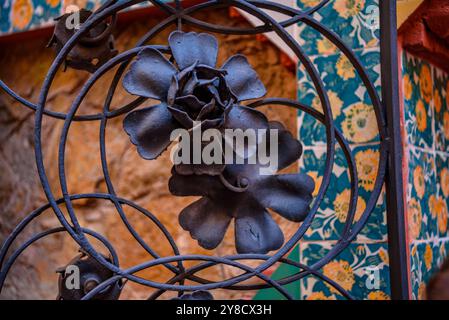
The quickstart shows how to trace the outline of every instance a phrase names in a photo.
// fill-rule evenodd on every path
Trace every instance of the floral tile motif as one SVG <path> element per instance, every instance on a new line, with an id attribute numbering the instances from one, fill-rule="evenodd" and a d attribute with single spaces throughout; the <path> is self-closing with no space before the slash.
<path id="1" fill-rule="evenodd" d="M 340 286 L 346 290 L 356 299 L 385 300 L 390 298 L 388 256 L 388 249 L 386 243 L 382 243 L 362 244 L 354 242 L 349 245 L 342 253 L 332 260 L 321 269 L 322 273 L 329 278 L 337 282 Z M 345 299 L 337 290 L 327 283 L 311 276 L 309 276 L 301 281 L 301 299 L 314 300 Z M 323 258 L 335 244 L 328 242 L 312 243 L 304 242 L 300 244 L 300 258 L 301 262 L 309 266 Z"/>
<path id="2" fill-rule="evenodd" d="M 434 99 L 435 121 L 435 144 L 436 150 L 441 151 L 449 152 L 449 83 L 449 75 L 442 71 L 437 68 L 434 68 L 433 80 L 434 84 Z"/>
<path id="3" fill-rule="evenodd" d="M 29 29 L 35 26 L 40 26 L 50 22 L 56 17 L 58 17 L 62 11 L 62 2 L 59 0 L 13 0 L 9 1 L 5 1 L 1 4 L 0 17 L 0 33 L 4 33 L 21 31 Z"/>
<path id="4" fill-rule="evenodd" d="M 328 96 L 335 126 L 342 132 L 351 147 L 359 174 L 359 196 L 355 213 L 355 221 L 359 220 L 373 189 L 379 158 L 379 134 L 374 108 L 366 88 L 356 70 L 350 62 L 334 44 L 304 23 L 299 23 L 297 27 L 297 38 L 305 52 L 316 67 Z M 385 212 L 385 195 L 382 194 L 375 208 L 371 213 L 365 226 L 357 237 L 357 241 L 322 269 L 332 278 L 340 279 L 341 285 L 350 291 L 356 299 L 382 299 L 389 298 L 389 281 L 387 245 L 383 243 L 386 239 L 387 232 Z M 366 71 L 380 97 L 381 93 L 379 39 L 378 21 L 375 17 L 378 10 L 378 0 L 332 0 L 312 16 L 340 36 L 343 42 L 352 49 Z M 337 148 L 333 170 L 329 187 L 311 226 L 300 245 L 301 262 L 307 265 L 311 265 L 326 254 L 340 237 L 345 225 L 350 197 L 350 180 L 347 162 L 341 149 Z M 322 181 L 326 152 L 326 141 L 325 126 L 306 113 L 300 112 L 298 116 L 299 138 L 306 148 L 300 165 L 303 170 L 313 176 L 318 187 Z M 321 103 L 316 90 L 304 67 L 300 65 L 298 72 L 298 98 L 300 102 L 316 110 L 322 111 Z M 301 295 L 303 299 L 341 299 L 342 297 L 320 280 L 313 277 L 309 277 L 301 281 Z M 365 266 L 372 266 L 380 271 L 381 284 L 377 289 L 369 290 L 366 286 L 367 275 Z M 297 0 L 297 4 L 300 9 L 307 9 L 319 4 L 319 0 Z M 370 244 L 363 244 L 359 242 L 374 242 Z"/>
<path id="5" fill-rule="evenodd" d="M 341 235 L 346 223 L 351 194 L 350 185 L 350 177 L 347 162 L 341 149 L 337 148 L 330 184 L 319 209 L 314 218 L 311 227 L 306 233 L 304 239 L 307 240 L 338 240 Z M 359 221 L 365 209 L 374 187 L 374 181 L 376 177 L 379 158 L 379 148 L 377 144 L 370 146 L 355 146 L 352 151 L 358 172 L 359 184 L 359 194 L 353 224 Z M 386 240 L 387 229 L 385 211 L 385 194 L 382 192 L 377 204 L 371 213 L 366 224 L 357 237 L 357 241 L 374 240 L 378 241 L 382 240 Z M 326 148 L 313 148 L 305 150 L 300 165 L 302 170 L 314 178 L 316 185 L 314 196 L 317 195 L 324 171 L 326 156 Z"/>
<path id="6" fill-rule="evenodd" d="M 73 5 L 91 10 L 106 2 L 106 0 L 23 0 L 10 0 L 0 2 L 0 35 L 30 30 L 45 26 L 53 23 L 54 18 L 61 16 L 69 5 Z M 148 6 L 148 3 L 143 3 L 132 7 Z M 165 2 L 170 2 L 169 0 Z"/>
<path id="7" fill-rule="evenodd" d="M 346 57 L 340 53 L 324 56 L 316 56 L 311 59 L 320 75 L 328 95 L 336 127 L 340 130 L 350 143 L 365 143 L 379 140 L 375 113 L 368 93 L 355 69 Z M 311 146 L 324 145 L 326 140 L 325 126 L 313 117 L 303 112 L 299 112 L 299 136 L 304 145 Z M 376 49 L 358 50 L 354 53 L 360 60 L 380 95 L 380 52 Z M 298 73 L 299 80 L 298 97 L 299 101 L 317 110 L 323 110 L 316 90 L 304 68 L 300 67 Z"/>
<path id="8" fill-rule="evenodd" d="M 447 93 L 449 82 L 449 76 L 440 70 L 424 61 L 405 52 L 402 58 L 405 125 L 407 132 L 407 155 L 409 173 L 407 191 L 409 238 L 411 242 L 410 252 L 411 266 L 411 285 L 414 299 L 423 299 L 425 295 L 426 285 L 432 275 L 439 267 L 449 251 L 448 231 L 449 205 L 449 153 L 449 139 L 446 139 L 446 129 L 449 138 L 449 119 Z M 445 125 L 445 115 L 447 120 Z"/>
<path id="9" fill-rule="evenodd" d="M 411 266 L 412 299 L 419 300 L 425 299 L 425 294 L 426 286 L 434 273 L 438 271 L 441 265 L 447 257 L 449 252 L 449 241 L 438 241 L 434 242 L 430 241 L 426 242 L 412 244 L 410 252 Z"/>
<path id="10" fill-rule="evenodd" d="M 339 36 L 346 45 L 353 49 L 372 47 L 378 46 L 380 37 L 379 22 L 378 0 L 354 0 L 350 1 L 344 0 L 332 0 L 313 15 L 314 18 Z M 335 52 L 332 44 L 313 28 L 302 22 L 298 24 L 297 36 L 305 52 L 310 55 L 321 54 L 327 54 Z M 297 0 L 297 6 L 301 9 L 308 9 L 319 4 L 321 0 Z"/>
<path id="11" fill-rule="evenodd" d="M 425 61 L 419 59 L 405 52 L 403 59 L 403 81 L 404 103 L 405 123 L 407 134 L 409 144 L 429 149 L 433 149 L 434 140 L 432 127 L 433 115 L 433 87 L 432 72 L 433 68 Z"/>
<path id="12" fill-rule="evenodd" d="M 449 154 L 440 153 L 436 153 L 436 171 L 437 191 L 432 201 L 434 214 L 437 216 L 437 221 L 439 236 L 442 237 L 447 237 L 448 235 L 449 202 Z"/>
<path id="13" fill-rule="evenodd" d="M 409 165 L 408 190 L 407 200 L 408 198 L 408 227 L 410 240 L 416 240 L 429 239 L 438 235 L 438 221 L 442 222 L 441 218 L 437 219 L 441 214 L 437 212 L 437 206 L 438 202 L 436 196 L 436 189 L 435 160 L 433 154 L 416 148 L 410 148 L 408 161 Z"/>
<path id="14" fill-rule="evenodd" d="M 106 1 L 104 0 L 21 0 L 11 0 L 9 1 L 3 1 L 0 8 L 0 35 L 3 33 L 10 33 L 29 30 L 44 26 L 52 23 L 55 18 L 63 14 L 67 6 L 73 5 L 90 10 Z"/>

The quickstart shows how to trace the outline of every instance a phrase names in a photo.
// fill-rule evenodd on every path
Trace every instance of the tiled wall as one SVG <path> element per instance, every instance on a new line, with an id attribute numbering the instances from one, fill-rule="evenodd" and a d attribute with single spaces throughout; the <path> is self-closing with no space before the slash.
<path id="1" fill-rule="evenodd" d="M 350 144 L 359 174 L 359 186 L 360 194 L 357 207 L 355 221 L 359 218 L 373 189 L 379 158 L 379 139 L 374 110 L 366 89 L 356 71 L 346 57 L 326 39 L 311 28 L 301 23 L 297 29 L 297 37 L 319 72 L 327 90 L 336 126 L 344 135 Z M 353 243 L 333 261 L 323 268 L 323 274 L 336 281 L 358 299 L 388 299 L 390 295 L 386 220 L 385 209 L 385 196 L 382 194 L 365 227 Z M 333 0 L 313 16 L 340 36 L 359 58 L 380 95 L 381 82 L 380 75 L 379 31 L 377 11 L 378 0 Z M 348 209 L 350 190 L 350 182 L 348 166 L 341 149 L 337 149 L 331 182 L 323 202 L 310 229 L 300 244 L 300 262 L 310 265 L 321 258 L 334 246 L 341 234 Z M 298 117 L 299 137 L 305 148 L 300 169 L 312 174 L 319 186 L 323 174 L 326 152 L 325 145 L 326 139 L 324 126 L 309 115 L 300 112 Z M 338 299 L 342 298 L 334 289 L 310 276 L 300 283 L 301 299 Z M 317 109 L 322 109 L 313 85 L 301 65 L 298 74 L 298 97 L 300 101 Z M 369 271 L 372 267 L 379 270 L 379 288 L 368 288 L 366 284 Z M 308 0 L 297 0 L 300 8 L 315 5 L 320 1 Z"/>
<path id="2" fill-rule="evenodd" d="M 412 292 L 414 300 L 422 298 L 425 291 L 425 286 L 432 274 L 436 271 L 449 251 L 448 217 L 449 195 L 449 107 L 449 75 L 426 62 L 407 53 L 402 55 L 405 138 L 405 150 L 408 167 L 407 201 L 408 205 L 407 214 L 409 228 Z"/>
<path id="3" fill-rule="evenodd" d="M 61 15 L 63 3 L 58 0 L 5 0 L 1 2 L 0 15 L 0 35 L 28 30 L 31 29 L 49 24 L 55 18 Z"/>
<path id="4" fill-rule="evenodd" d="M 0 0 L 0 36 L 18 32 L 29 31 L 53 24 L 54 18 L 61 16 L 69 5 L 73 5 L 91 10 L 106 2 L 106 0 Z M 133 8 L 140 6 L 148 6 L 149 2 L 145 2 L 135 6 Z"/>

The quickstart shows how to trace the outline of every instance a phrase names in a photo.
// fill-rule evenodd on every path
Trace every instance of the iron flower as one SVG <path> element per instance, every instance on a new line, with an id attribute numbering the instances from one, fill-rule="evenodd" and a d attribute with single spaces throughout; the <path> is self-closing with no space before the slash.
<path id="1" fill-rule="evenodd" d="M 199 290 L 201 291 L 195 291 L 191 293 L 186 293 L 178 297 L 173 298 L 172 300 L 214 300 L 213 295 L 207 291 L 203 290 Z"/>
<path id="2" fill-rule="evenodd" d="M 114 39 L 112 33 L 114 22 L 109 23 L 102 21 L 89 30 L 86 35 L 81 37 L 68 54 L 65 61 L 65 67 L 70 67 L 76 69 L 84 70 L 93 73 L 106 62 L 117 54 L 117 50 L 114 47 Z M 56 23 L 53 35 L 47 46 L 55 48 L 56 52 L 60 51 L 68 41 L 77 31 L 74 24 L 68 19 L 73 19 L 73 15 L 79 16 L 79 23 L 82 24 L 92 15 L 91 11 L 82 8 L 79 12 L 67 13 L 55 19 Z"/>
<path id="3" fill-rule="evenodd" d="M 58 283 L 59 289 L 58 300 L 81 300 L 84 296 L 98 285 L 103 282 L 114 276 L 114 273 L 105 267 L 81 249 L 80 250 L 81 253 L 70 261 L 68 265 L 57 270 L 59 277 Z M 93 300 L 116 300 L 119 298 L 123 285 L 123 281 L 121 280 L 115 282 L 94 296 Z M 80 283 L 79 288 L 68 288 L 66 283 L 70 282 L 68 278 L 71 274 L 67 274 L 68 266 L 73 266 L 79 270 L 79 277 Z M 107 261 L 112 261 L 108 258 L 104 257 Z"/>
<path id="4" fill-rule="evenodd" d="M 280 248 L 284 241 L 283 233 L 268 211 L 270 209 L 288 220 L 295 222 L 302 222 L 308 213 L 314 187 L 314 180 L 307 175 L 302 173 L 288 174 L 261 175 L 259 170 L 262 166 L 259 162 L 255 164 L 227 164 L 222 176 L 198 175 L 181 175 L 173 167 L 169 185 L 170 192 L 177 196 L 201 196 L 201 198 L 183 209 L 179 216 L 180 225 L 191 234 L 192 238 L 198 240 L 199 245 L 207 249 L 214 249 L 220 244 L 232 219 L 235 218 L 235 237 L 236 249 L 238 253 L 266 253 Z M 270 129 L 278 129 L 278 170 L 282 170 L 297 160 L 302 155 L 302 146 L 280 122 L 269 122 Z"/>
<path id="5" fill-rule="evenodd" d="M 221 68 L 216 68 L 218 49 L 218 41 L 213 35 L 201 33 L 174 31 L 169 37 L 168 42 L 175 63 L 170 62 L 160 51 L 152 48 L 146 48 L 140 51 L 123 80 L 123 87 L 131 94 L 143 97 L 159 100 L 160 104 L 132 112 L 124 119 L 124 128 L 130 137 L 132 143 L 136 145 L 139 153 L 142 157 L 149 160 L 157 158 L 170 144 L 170 134 L 177 128 L 193 129 L 194 122 L 200 122 L 203 129 L 214 128 L 227 129 L 251 127 L 256 128 L 268 128 L 268 122 L 265 116 L 260 112 L 248 107 L 238 105 L 240 101 L 259 98 L 265 95 L 266 89 L 245 57 L 239 54 L 228 59 Z M 198 172 L 193 169 L 192 173 L 220 174 L 225 166 L 209 167 Z"/>

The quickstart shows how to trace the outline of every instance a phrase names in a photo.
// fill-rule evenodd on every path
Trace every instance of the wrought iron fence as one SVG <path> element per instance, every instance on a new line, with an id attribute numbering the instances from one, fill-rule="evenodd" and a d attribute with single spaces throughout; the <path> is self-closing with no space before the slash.
<path id="1" fill-rule="evenodd" d="M 58 53 L 48 71 L 40 93 L 39 101 L 35 104 L 21 97 L 0 81 L 1 88 L 26 107 L 35 111 L 34 145 L 38 172 L 48 203 L 37 209 L 24 218 L 5 241 L 0 252 L 0 290 L 15 261 L 24 250 L 40 239 L 56 233 L 68 233 L 81 248 L 84 253 L 71 264 L 88 264 L 91 277 L 85 281 L 83 294 L 64 298 L 117 298 L 115 290 L 120 290 L 122 281 L 126 280 L 157 289 L 148 299 L 156 299 L 167 291 L 177 291 L 182 299 L 211 298 L 203 292 L 185 296 L 184 292 L 204 291 L 221 288 L 231 290 L 256 290 L 273 287 L 289 300 L 293 298 L 284 285 L 313 276 L 330 285 L 343 296 L 349 299 L 354 298 L 335 281 L 323 275 L 319 270 L 342 252 L 362 230 L 377 202 L 384 184 L 389 188 L 388 215 L 393 298 L 406 298 L 407 285 L 401 284 L 404 274 L 402 209 L 401 198 L 391 194 L 397 190 L 400 173 L 399 158 L 391 152 L 400 140 L 397 131 L 392 132 L 393 122 L 386 120 L 397 119 L 397 109 L 391 72 L 394 68 L 394 26 L 393 20 L 394 1 L 381 1 L 382 68 L 384 103 L 380 99 L 376 90 L 365 69 L 354 53 L 337 35 L 311 16 L 330 1 L 326 0 L 307 10 L 294 9 L 271 1 L 259 0 L 210 0 L 184 9 L 178 0 L 173 6 L 157 0 L 150 0 L 151 4 L 165 12 L 167 17 L 145 34 L 133 48 L 116 55 L 110 43 L 110 27 L 118 13 L 142 0 L 108 1 L 93 13 L 86 15 L 80 29 L 72 34 L 56 33 L 52 43 L 57 43 Z M 174 24 L 181 33 L 184 25 L 190 25 L 207 32 L 240 35 L 252 35 L 275 32 L 295 54 L 312 81 L 323 107 L 323 113 L 298 101 L 281 98 L 262 98 L 245 106 L 255 109 L 267 105 L 274 105 L 302 110 L 323 124 L 326 134 L 326 159 L 322 183 L 310 209 L 293 235 L 274 253 L 244 251 L 239 254 L 229 256 L 181 255 L 175 240 L 154 214 L 130 200 L 122 198 L 117 194 L 111 180 L 107 161 L 105 137 L 108 120 L 129 114 L 147 100 L 148 96 L 140 96 L 130 103 L 111 111 L 111 102 L 122 77 L 134 58 L 146 50 L 172 56 L 171 63 L 176 57 L 172 47 L 166 46 L 145 45 L 159 33 Z M 348 142 L 334 123 L 330 103 L 320 74 L 303 49 L 285 28 L 298 23 L 305 24 L 322 34 L 344 54 L 355 68 L 368 93 L 373 105 L 380 137 L 380 156 L 374 188 L 359 221 L 354 221 L 359 192 L 357 167 Z M 285 257 L 296 246 L 309 228 L 329 186 L 337 146 L 342 147 L 349 170 L 351 181 L 351 195 L 345 226 L 338 241 L 327 254 L 314 264 L 307 266 Z M 65 162 L 68 133 L 72 124 L 77 121 L 99 122 L 101 164 L 108 193 L 70 194 L 67 187 Z M 118 256 L 112 244 L 101 235 L 80 225 L 73 203 L 82 199 L 98 199 L 112 203 L 129 232 L 148 253 L 148 261 L 126 269 L 120 267 Z M 64 64 L 73 67 L 88 69 L 92 74 L 84 85 L 67 113 L 48 110 L 46 104 L 48 93 L 57 72 Z M 57 198 L 50 187 L 42 152 L 42 125 L 44 117 L 51 117 L 64 122 L 58 149 L 58 169 L 62 198 Z M 194 18 L 192 14 L 208 9 L 232 7 L 238 8 L 256 17 L 263 23 L 259 26 L 244 28 L 211 24 Z M 161 255 L 156 247 L 146 242 L 130 224 L 124 212 L 126 205 L 140 212 L 159 228 L 171 245 L 173 253 Z M 95 83 L 107 72 L 117 66 L 117 70 L 106 95 L 101 114 L 76 115 L 81 103 Z M 52 211 L 62 225 L 34 235 L 11 252 L 10 248 L 25 228 L 45 211 Z M 228 265 L 242 270 L 240 275 L 218 281 L 212 281 L 197 275 L 201 271 L 217 265 Z M 138 271 L 162 265 L 174 275 L 167 283 L 160 283 L 135 275 Z M 278 262 L 297 267 L 298 273 L 278 280 L 272 279 L 263 272 Z M 106 46 L 103 51 L 82 50 L 78 47 L 93 37 L 91 32 L 103 23 L 107 26 L 88 45 Z M 97 251 L 89 241 L 90 237 L 98 239 L 110 253 L 109 259 Z M 280 22 L 274 20 L 264 9 L 281 13 L 288 17 Z M 83 59 L 89 62 L 95 58 L 101 61 L 96 66 L 77 63 L 76 59 Z M 250 278 L 260 278 L 260 284 L 244 284 Z M 259 263 L 256 268 L 242 262 L 252 260 Z M 185 267 L 185 261 L 196 261 L 196 265 L 189 268 Z M 68 219 L 60 208 L 59 204 L 66 204 Z M 214 69 L 213 74 L 219 78 L 225 75 Z M 247 187 L 239 182 L 237 189 Z M 188 279 L 195 284 L 185 284 Z M 390 108 L 386 114 L 386 105 Z M 105 296 L 105 290 L 111 294 Z"/>

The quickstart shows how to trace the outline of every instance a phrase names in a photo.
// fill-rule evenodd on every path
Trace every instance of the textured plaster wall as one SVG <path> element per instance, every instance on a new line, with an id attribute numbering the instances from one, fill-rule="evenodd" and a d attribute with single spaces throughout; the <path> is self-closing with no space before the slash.
<path id="1" fill-rule="evenodd" d="M 111 177 L 118 195 L 134 201 L 154 214 L 165 224 L 179 246 L 182 254 L 199 254 L 222 255 L 235 253 L 233 231 L 229 229 L 223 244 L 213 251 L 202 250 L 178 224 L 177 214 L 195 198 L 176 198 L 169 193 L 167 185 L 171 167 L 167 153 L 156 161 L 146 161 L 140 158 L 122 128 L 122 118 L 109 121 L 106 141 L 108 163 Z M 15 102 L 2 92 L 0 98 L 0 244 L 19 221 L 32 210 L 46 203 L 40 186 L 34 161 L 33 144 L 33 113 Z M 77 252 L 77 246 L 67 235 L 59 234 L 39 242 L 24 253 L 11 272 L 10 277 L 0 298 L 43 298 L 52 299 L 56 296 L 57 282 L 56 269 L 66 264 Z M 236 52 L 246 54 L 268 89 L 268 96 L 294 99 L 296 95 L 295 75 L 281 64 L 280 50 L 268 42 L 254 37 L 224 36 L 217 35 L 220 43 L 219 64 Z M 99 124 L 95 122 L 73 123 L 70 130 L 67 146 L 66 170 L 70 193 L 106 192 L 106 188 L 101 169 L 98 142 Z M 37 100 L 41 84 L 53 58 L 53 53 L 44 47 L 48 39 L 37 39 L 24 43 L 12 43 L 0 50 L 0 78 L 32 102 Z M 82 225 L 101 233 L 111 241 L 119 252 L 121 266 L 125 268 L 150 259 L 148 255 L 130 235 L 119 218 L 112 204 L 98 200 L 74 202 L 76 211 Z M 65 113 L 89 74 L 69 69 L 66 73 L 59 72 L 49 95 L 47 108 Z M 47 172 L 54 193 L 60 197 L 57 162 L 57 151 L 62 125 L 61 121 L 45 118 L 43 129 L 43 150 Z M 173 255 L 169 245 L 152 223 L 130 208 L 126 208 L 125 212 L 130 222 L 142 237 L 162 256 Z M 122 51 L 131 47 L 150 27 L 155 25 L 160 19 L 145 17 L 144 20 L 120 27 L 116 35 L 118 49 Z M 80 109 L 80 114 L 101 112 L 106 88 L 112 77 L 112 73 L 108 73 L 91 91 Z M 275 107 L 268 107 L 264 110 L 270 119 L 283 121 L 292 132 L 296 132 L 296 111 Z M 238 26 L 247 25 L 244 21 L 230 19 L 227 10 L 202 13 L 198 18 L 220 24 Z M 29 229 L 19 242 L 23 242 L 32 233 L 60 225 L 48 210 Z M 241 271 L 221 266 L 204 271 L 202 275 L 212 280 L 218 280 L 238 275 Z M 153 290 L 127 283 L 122 298 L 146 298 Z M 160 266 L 138 274 L 154 281 L 166 281 L 173 275 Z M 216 298 L 252 298 L 254 292 L 215 291 Z M 114 108 L 129 102 L 132 98 L 120 87 L 112 104 Z M 297 224 L 279 221 L 287 239 L 297 229 Z M 166 43 L 168 30 L 156 38 L 152 43 Z M 170 298 L 167 293 L 161 298 Z"/>

